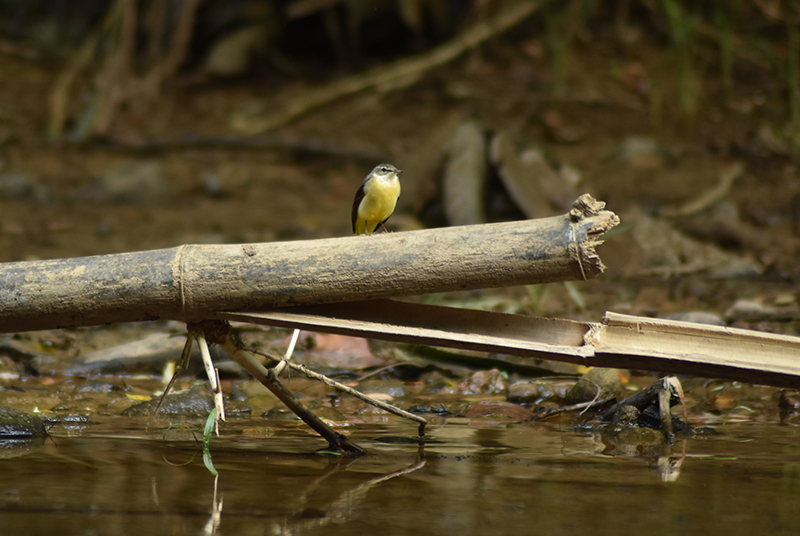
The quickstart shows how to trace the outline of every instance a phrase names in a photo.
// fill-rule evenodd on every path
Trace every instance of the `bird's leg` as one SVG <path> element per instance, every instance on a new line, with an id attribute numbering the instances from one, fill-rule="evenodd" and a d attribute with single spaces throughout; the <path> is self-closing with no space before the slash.
<path id="1" fill-rule="evenodd" d="M 384 231 L 384 232 L 389 233 L 389 232 L 386 228 L 383 222 L 380 223 L 380 224 Z"/>

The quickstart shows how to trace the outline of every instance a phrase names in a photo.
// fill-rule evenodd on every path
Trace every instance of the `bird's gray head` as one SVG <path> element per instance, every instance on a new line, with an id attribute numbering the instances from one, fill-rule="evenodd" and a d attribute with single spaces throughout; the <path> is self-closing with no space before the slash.
<path id="1" fill-rule="evenodd" d="M 372 170 L 372 174 L 378 176 L 389 176 L 395 174 L 403 173 L 403 171 L 396 168 L 393 165 L 384 163 L 377 166 Z"/>

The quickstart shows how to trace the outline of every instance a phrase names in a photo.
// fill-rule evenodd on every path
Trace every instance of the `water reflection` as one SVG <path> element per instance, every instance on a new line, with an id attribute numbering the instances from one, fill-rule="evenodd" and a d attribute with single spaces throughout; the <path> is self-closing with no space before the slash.
<path id="1" fill-rule="evenodd" d="M 0 458 L 11 458 L 24 455 L 34 451 L 44 446 L 45 440 L 44 436 L 39 438 L 25 439 L 0 439 Z"/>
<path id="2" fill-rule="evenodd" d="M 415 437 L 414 424 L 360 425 L 353 439 L 369 449 L 370 454 L 357 458 L 313 455 L 325 443 L 299 426 L 285 425 L 268 438 L 254 438 L 236 433 L 264 422 L 228 423 L 222 437 L 212 439 L 211 450 L 218 479 L 207 472 L 193 440 L 161 440 L 161 430 L 124 430 L 122 421 L 110 419 L 104 423 L 90 425 L 82 437 L 58 437 L 24 456 L 0 461 L 0 534 L 50 533 L 55 526 L 61 534 L 191 533 L 220 534 L 483 534 L 490 533 L 606 534 L 633 531 L 661 534 L 707 532 L 793 534 L 800 530 L 800 438 L 796 428 L 769 424 L 728 426 L 722 434 L 701 440 L 688 440 L 656 450 L 611 453 L 602 438 L 547 424 L 508 425 L 454 420 L 430 425 L 431 442 L 425 445 L 384 440 L 388 437 Z M 193 460 L 184 466 L 172 465 L 177 461 Z"/>
<path id="3" fill-rule="evenodd" d="M 222 494 L 218 494 L 219 474 L 214 476 L 213 496 L 211 510 L 211 514 L 203 528 L 203 534 L 216 534 L 220 526 L 223 507 L 223 499 Z"/>

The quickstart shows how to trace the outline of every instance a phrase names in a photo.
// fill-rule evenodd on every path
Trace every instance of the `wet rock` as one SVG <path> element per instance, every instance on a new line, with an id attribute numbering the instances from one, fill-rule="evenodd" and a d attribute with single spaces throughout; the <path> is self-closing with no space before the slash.
<path id="1" fill-rule="evenodd" d="M 542 391 L 541 386 L 535 383 L 526 381 L 522 381 L 513 384 L 508 388 L 507 401 L 518 404 L 533 403 L 542 398 Z"/>
<path id="2" fill-rule="evenodd" d="M 109 382 L 93 381 L 80 386 L 75 390 L 79 393 L 103 393 L 122 392 L 123 388 L 115 384 Z"/>
<path id="3" fill-rule="evenodd" d="M 477 372 L 459 386 L 462 393 L 467 394 L 495 394 L 503 392 L 508 388 L 508 380 L 506 374 L 497 369 L 492 369 Z"/>
<path id="4" fill-rule="evenodd" d="M 407 411 L 414 414 L 431 414 L 439 416 L 449 416 L 456 415 L 448 410 L 442 403 L 437 406 L 427 405 L 415 405 L 408 408 Z"/>
<path id="5" fill-rule="evenodd" d="M 725 326 L 726 324 L 725 320 L 720 316 L 716 314 L 707 312 L 680 312 L 667 316 L 667 319 L 672 320 L 697 323 L 702 324 L 720 326 Z"/>
<path id="6" fill-rule="evenodd" d="M 637 426 L 638 421 L 641 412 L 635 406 L 626 405 L 619 409 L 613 416 L 611 424 L 613 429 L 620 430 L 624 427 L 632 427 Z"/>
<path id="7" fill-rule="evenodd" d="M 0 439 L 28 439 L 45 437 L 47 434 L 44 425 L 40 419 L 25 412 L 12 408 L 4 406 L 0 406 Z"/>
<path id="8" fill-rule="evenodd" d="M 33 362 L 37 356 L 33 353 L 27 351 L 23 348 L 10 336 L 5 336 L 0 339 L 0 356 L 6 356 L 15 364 L 27 374 L 32 375 L 36 375 L 39 371 Z M 3 372 L 8 372 L 4 370 Z"/>
<path id="9" fill-rule="evenodd" d="M 190 389 L 168 395 L 165 399 L 159 411 L 159 415 L 178 415 L 190 417 L 206 417 L 214 407 L 213 394 L 205 382 L 197 382 Z M 121 415 L 132 416 L 151 416 L 158 404 L 159 398 L 135 405 L 123 411 Z"/>
<path id="10" fill-rule="evenodd" d="M 158 161 L 144 161 L 124 164 L 111 169 L 94 181 L 90 186 L 76 190 L 71 198 L 76 201 L 103 203 L 115 203 L 135 205 L 164 202 L 168 199 L 168 187 L 164 175 L 163 167 Z"/>
<path id="11" fill-rule="evenodd" d="M 570 389 L 565 398 L 565 403 L 569 405 L 574 404 L 591 401 L 595 399 L 600 402 L 616 397 L 622 389 L 618 371 L 616 369 L 602 368 L 592 368 L 586 372 L 576 384 Z"/>
<path id="12" fill-rule="evenodd" d="M 89 422 L 89 418 L 85 415 L 75 414 L 70 414 L 60 415 L 51 413 L 42 419 L 49 424 L 85 424 Z M 61 409 L 68 411 L 68 408 L 61 408 L 57 407 L 52 409 L 55 411 L 61 411 Z"/>

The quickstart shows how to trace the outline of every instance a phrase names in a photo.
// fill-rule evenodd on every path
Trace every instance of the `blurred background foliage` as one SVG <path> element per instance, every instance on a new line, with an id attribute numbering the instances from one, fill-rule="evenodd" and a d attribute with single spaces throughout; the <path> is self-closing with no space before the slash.
<path id="1" fill-rule="evenodd" d="M 267 89 L 298 80 L 322 83 L 435 48 L 515 2 L 496 0 L 133 0 L 0 0 L 0 42 L 4 51 L 53 66 L 60 74 L 50 93 L 46 130 L 50 139 L 84 140 L 104 135 L 121 112 L 147 109 L 171 83 L 185 84 L 224 79 L 255 82 Z M 664 122 L 665 107 L 679 112 L 673 116 L 690 126 L 705 102 L 724 100 L 735 106 L 738 86 L 758 87 L 764 97 L 776 103 L 774 127 L 776 140 L 794 149 L 800 142 L 800 3 L 774 0 L 565 0 L 541 2 L 541 8 L 515 31 L 540 36 L 541 49 L 529 53 L 546 55 L 553 69 L 549 81 L 554 98 L 565 93 L 572 56 L 596 46 L 610 52 L 611 76 L 647 96 L 654 125 Z M 633 66 L 624 61 L 632 56 L 646 60 Z"/>

